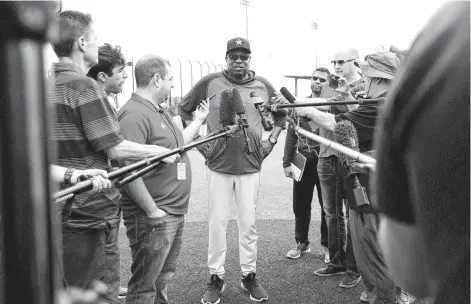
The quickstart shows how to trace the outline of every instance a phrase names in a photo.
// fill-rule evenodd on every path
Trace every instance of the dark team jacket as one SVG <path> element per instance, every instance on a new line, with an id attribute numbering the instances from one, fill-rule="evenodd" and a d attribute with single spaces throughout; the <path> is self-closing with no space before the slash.
<path id="1" fill-rule="evenodd" d="M 261 115 L 251 101 L 250 94 L 260 97 L 264 102 L 274 96 L 275 89 L 267 80 L 259 76 L 255 76 L 255 72 L 249 71 L 249 79 L 243 81 L 239 81 L 230 77 L 226 71 L 209 74 L 198 81 L 195 85 L 179 104 L 179 114 L 184 121 L 193 120 L 192 114 L 203 100 L 215 93 L 215 97 L 210 102 L 209 109 L 209 113 L 206 119 L 208 130 L 210 132 L 221 129 L 222 126 L 219 121 L 219 111 L 221 91 L 225 89 L 237 89 L 241 96 L 245 107 L 249 126 L 248 130 L 248 136 L 251 142 L 254 153 L 250 155 L 244 152 L 245 138 L 243 132 L 239 131 L 229 137 L 221 138 L 197 147 L 205 159 L 207 165 L 210 170 L 228 174 L 237 175 L 253 173 L 260 171 L 262 162 L 265 156 L 263 155 L 261 141 L 263 129 Z M 281 113 L 273 113 L 274 119 L 274 125 L 285 128 L 286 122 L 286 115 Z"/>
<path id="2" fill-rule="evenodd" d="M 357 109 L 344 113 L 339 114 L 335 116 L 335 120 L 338 122 L 342 120 L 348 120 L 352 122 L 357 132 L 360 152 L 374 155 L 374 152 L 371 151 L 373 143 L 373 138 L 376 124 L 379 114 L 379 109 L 378 105 L 360 105 Z M 354 187 L 355 188 L 351 173 L 345 166 L 339 165 L 339 171 L 344 185 L 347 201 L 352 202 L 355 198 L 353 192 Z M 361 184 L 367 191 L 368 196 L 371 202 L 370 174 L 359 174 L 358 176 Z M 350 204 L 350 208 L 359 212 L 370 213 L 374 212 L 374 209 L 370 206 L 358 208 L 355 207 Z M 385 97 L 386 94 L 384 94 L 378 97 Z"/>

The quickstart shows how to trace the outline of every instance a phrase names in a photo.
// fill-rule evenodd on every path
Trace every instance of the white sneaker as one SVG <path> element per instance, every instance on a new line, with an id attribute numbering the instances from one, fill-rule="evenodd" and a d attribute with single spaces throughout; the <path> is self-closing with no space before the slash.
<path id="1" fill-rule="evenodd" d="M 310 252 L 310 248 L 306 244 L 302 243 L 298 243 L 297 246 L 289 251 L 286 256 L 291 259 L 296 259 L 300 257 L 302 253 L 305 253 Z"/>
<path id="2" fill-rule="evenodd" d="M 330 258 L 329 251 L 327 247 L 323 247 L 324 249 L 324 261 L 325 263 L 329 263 L 330 262 Z"/>
<path id="3" fill-rule="evenodd" d="M 119 290 L 119 292 L 118 299 L 122 299 L 126 298 L 127 294 L 128 288 L 124 287 L 120 287 Z"/>
<path id="4" fill-rule="evenodd" d="M 416 300 L 413 296 L 401 289 L 398 293 L 396 303 L 399 304 L 411 304 L 415 302 Z"/>
<path id="5" fill-rule="evenodd" d="M 361 295 L 360 298 L 360 302 L 363 303 L 368 303 L 371 301 L 374 296 L 375 295 L 371 292 L 366 291 L 368 290 L 364 290 Z"/>

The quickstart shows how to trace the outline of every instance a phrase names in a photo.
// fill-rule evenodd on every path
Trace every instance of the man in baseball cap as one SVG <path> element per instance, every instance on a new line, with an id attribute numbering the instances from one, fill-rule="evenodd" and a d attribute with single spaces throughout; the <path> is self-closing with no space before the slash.
<path id="1" fill-rule="evenodd" d="M 253 104 L 254 97 L 263 102 L 267 102 L 276 95 L 273 85 L 265 78 L 255 74 L 250 68 L 251 52 L 250 42 L 240 36 L 227 40 L 227 47 L 225 57 L 227 68 L 220 72 L 211 73 L 200 79 L 179 104 L 179 113 L 186 124 L 190 123 L 194 112 L 203 99 L 215 94 L 209 109 L 209 114 L 206 119 L 208 132 L 220 129 L 219 110 L 223 96 L 220 91 L 237 89 L 245 106 L 248 126 L 247 133 L 255 153 L 245 153 L 246 141 L 240 133 L 221 143 L 215 141 L 198 149 L 206 161 L 209 193 L 208 254 L 208 264 L 210 280 L 201 300 L 203 304 L 221 304 L 221 296 L 226 286 L 225 275 L 226 271 L 225 266 L 227 247 L 226 238 L 230 207 L 233 202 L 232 197 L 235 196 L 235 206 L 238 215 L 239 243 L 239 259 L 242 278 L 239 286 L 249 294 L 250 299 L 259 302 L 268 300 L 268 294 L 260 282 L 257 270 L 257 251 L 258 236 L 256 226 L 256 208 L 258 204 L 258 191 L 260 183 L 260 173 L 262 162 L 272 151 L 282 130 L 286 125 L 286 112 L 273 113 L 273 128 L 268 138 L 264 139 L 260 113 Z"/>

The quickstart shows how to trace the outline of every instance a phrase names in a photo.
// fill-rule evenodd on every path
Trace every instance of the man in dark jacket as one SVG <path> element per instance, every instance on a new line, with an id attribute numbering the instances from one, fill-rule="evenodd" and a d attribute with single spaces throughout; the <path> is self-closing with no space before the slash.
<path id="1" fill-rule="evenodd" d="M 239 251 L 242 276 L 241 287 L 249 292 L 251 299 L 260 302 L 268 299 L 268 294 L 255 278 L 257 254 L 257 235 L 255 221 L 255 211 L 257 206 L 261 164 L 264 158 L 270 153 L 277 141 L 279 134 L 286 124 L 286 113 L 274 113 L 274 127 L 268 139 L 262 142 L 262 122 L 261 116 L 254 104 L 254 98 L 267 102 L 271 97 L 275 97 L 275 91 L 272 85 L 265 79 L 255 75 L 255 71 L 249 70 L 251 56 L 250 43 L 244 38 L 237 37 L 228 41 L 226 55 L 227 70 L 207 75 L 199 81 L 183 99 L 179 106 L 179 114 L 186 123 L 192 120 L 192 114 L 203 99 L 215 93 L 215 98 L 211 101 L 207 119 L 208 133 L 222 127 L 219 121 L 218 115 L 220 103 L 220 92 L 225 89 L 231 89 L 236 88 L 240 94 L 246 110 L 247 120 L 249 127 L 247 131 L 254 154 L 249 154 L 244 151 L 245 141 L 244 135 L 241 130 L 233 136 L 220 139 L 212 142 L 207 150 L 202 152 L 208 166 L 209 206 L 209 233 L 208 266 L 210 270 L 211 277 L 209 285 L 201 302 L 211 304 L 220 302 L 220 296 L 225 288 L 223 277 L 225 273 L 224 267 L 226 255 L 226 233 L 229 216 L 229 205 L 235 195 L 238 220 L 239 236 Z"/>
<path id="2" fill-rule="evenodd" d="M 293 178 L 293 211 L 295 215 L 295 236 L 296 246 L 287 253 L 287 257 L 293 259 L 299 258 L 303 253 L 310 252 L 308 235 L 311 216 L 311 204 L 313 197 L 314 188 L 317 187 L 318 200 L 321 207 L 321 244 L 324 249 L 324 259 L 327 264 L 329 261 L 328 240 L 327 227 L 323 205 L 321 187 L 317 171 L 319 144 L 307 138 L 299 137 L 294 130 L 294 126 L 290 123 L 288 127 L 284 149 L 283 166 L 285 173 L 287 177 Z M 330 97 L 322 93 L 327 90 L 331 96 L 332 92 L 328 87 L 328 77 L 330 73 L 328 69 L 320 67 L 315 70 L 311 79 L 311 86 L 312 94 L 306 98 Z M 296 180 L 293 175 L 293 169 L 291 164 L 294 158 L 299 156 L 298 153 L 305 157 L 305 162 L 304 172 L 300 180 Z M 313 124 L 311 125 L 307 119 L 301 118 L 299 122 L 299 126 L 304 129 L 311 132 L 319 133 L 319 128 Z M 300 156 L 299 159 L 304 159 Z"/>

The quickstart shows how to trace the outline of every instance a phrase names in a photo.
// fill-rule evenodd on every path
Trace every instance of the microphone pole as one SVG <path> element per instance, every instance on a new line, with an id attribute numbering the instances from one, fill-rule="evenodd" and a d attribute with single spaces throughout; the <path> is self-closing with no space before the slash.
<path id="1" fill-rule="evenodd" d="M 235 132 L 241 128 L 237 125 L 235 126 L 227 127 L 206 136 L 185 146 L 184 147 L 185 152 L 197 146 L 205 143 L 231 134 Z M 129 183 L 164 164 L 160 162 L 156 162 L 141 169 L 131 174 L 114 183 L 116 187 L 120 188 Z M 180 152 L 180 149 L 177 150 Z"/>
<path id="2" fill-rule="evenodd" d="M 294 126 L 295 132 L 300 135 L 304 136 L 319 143 L 327 146 L 338 152 L 342 153 L 355 160 L 362 163 L 368 163 L 366 164 L 376 165 L 376 160 L 373 158 L 337 143 L 315 134 L 307 131 L 297 126 Z"/>
<path id="3" fill-rule="evenodd" d="M 334 101 L 330 102 L 306 103 L 300 103 L 280 104 L 276 104 L 271 106 L 271 110 L 274 111 L 278 111 L 276 110 L 286 108 L 303 107 L 319 106 L 342 105 L 349 105 L 356 104 L 363 105 L 374 104 L 383 103 L 385 100 L 385 98 L 377 98 L 375 99 L 360 99 L 352 101 Z"/>
<path id="4" fill-rule="evenodd" d="M 122 180 L 117 182 L 117 187 L 121 187 L 156 168 L 160 163 L 160 161 L 170 156 L 177 154 L 181 154 L 201 144 L 232 134 L 242 127 L 238 125 L 233 126 L 228 126 L 206 137 L 194 142 L 188 144 L 179 148 L 176 148 L 152 157 L 145 159 L 111 172 L 107 175 L 109 180 L 116 179 L 137 169 L 143 169 L 132 174 L 131 177 L 127 177 Z M 93 186 L 91 178 L 72 186 L 57 192 L 52 195 L 53 200 L 57 202 L 70 198 L 72 194 L 75 195 L 85 191 L 90 190 Z"/>

